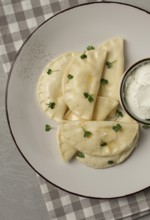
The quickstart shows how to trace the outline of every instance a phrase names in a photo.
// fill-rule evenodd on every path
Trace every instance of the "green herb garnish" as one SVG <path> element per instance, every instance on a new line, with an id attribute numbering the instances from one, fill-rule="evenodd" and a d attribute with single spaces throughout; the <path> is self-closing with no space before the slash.
<path id="1" fill-rule="evenodd" d="M 68 80 L 72 79 L 73 77 L 73 75 L 69 74 L 67 76 Z"/>
<path id="2" fill-rule="evenodd" d="M 49 76 L 52 72 L 56 72 L 60 70 L 56 70 L 48 69 L 47 73 Z"/>
<path id="3" fill-rule="evenodd" d="M 142 128 L 146 129 L 149 129 L 150 127 L 150 125 L 143 124 L 142 127 Z"/>
<path id="4" fill-rule="evenodd" d="M 122 127 L 120 124 L 117 124 L 111 128 L 116 132 L 120 131 Z"/>
<path id="5" fill-rule="evenodd" d="M 77 157 L 84 158 L 85 157 L 83 153 L 79 151 L 78 151 L 76 155 Z"/>
<path id="6" fill-rule="evenodd" d="M 108 80 L 107 80 L 103 78 L 102 77 L 101 82 L 104 86 L 105 85 L 108 84 Z"/>
<path id="7" fill-rule="evenodd" d="M 108 69 L 112 68 L 113 63 L 117 62 L 116 61 L 116 60 L 112 62 L 108 61 L 107 60 L 106 65 Z"/>
<path id="8" fill-rule="evenodd" d="M 90 93 L 85 92 L 84 95 L 84 97 L 88 99 L 89 103 L 90 102 L 94 101 L 94 97 L 93 99 L 92 95 L 88 94 Z"/>
<path id="9" fill-rule="evenodd" d="M 85 50 L 84 53 L 79 57 L 82 59 L 88 58 L 87 57 L 86 53 L 85 55 L 86 51 Z"/>
<path id="10" fill-rule="evenodd" d="M 85 98 L 88 98 L 89 95 L 86 91 L 84 94 Z"/>
<path id="11" fill-rule="evenodd" d="M 115 116 L 115 120 L 119 118 L 119 117 L 123 117 L 123 113 L 117 109 L 116 108 Z"/>
<path id="12" fill-rule="evenodd" d="M 107 145 L 107 142 L 104 142 L 102 139 L 100 145 L 102 147 L 103 147 Z"/>
<path id="13" fill-rule="evenodd" d="M 47 132 L 51 130 L 52 128 L 50 125 L 46 124 L 45 127 L 45 131 L 47 131 Z"/>
<path id="14" fill-rule="evenodd" d="M 48 69 L 47 73 L 49 76 L 52 72 L 52 70 L 50 69 Z"/>
<path id="15" fill-rule="evenodd" d="M 108 163 L 109 164 L 114 164 L 114 161 L 113 160 L 109 160 Z"/>
<path id="16" fill-rule="evenodd" d="M 91 45 L 89 45 L 89 47 L 88 45 L 86 49 L 89 50 L 94 50 L 95 48 Z"/>
<path id="17" fill-rule="evenodd" d="M 55 102 L 50 102 L 47 104 L 49 108 L 54 109 L 55 105 Z"/>
<path id="18" fill-rule="evenodd" d="M 84 137 L 88 137 L 87 138 L 91 136 L 93 134 L 91 132 L 86 130 L 82 127 L 82 128 L 84 132 Z"/>

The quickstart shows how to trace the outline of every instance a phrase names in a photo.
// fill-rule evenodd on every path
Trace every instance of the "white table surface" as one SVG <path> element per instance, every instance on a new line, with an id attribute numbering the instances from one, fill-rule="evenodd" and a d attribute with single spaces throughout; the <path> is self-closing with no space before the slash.
<path id="1" fill-rule="evenodd" d="M 35 173 L 24 160 L 18 151 L 11 137 L 7 124 L 5 113 L 5 90 L 7 77 L 4 73 L 0 62 L 0 220 L 49 220 L 48 212 L 47 212 L 36 175 Z M 130 0 L 124 1 L 118 0 L 118 2 L 125 2 L 135 4 L 148 10 L 150 10 L 150 0 Z M 150 215 L 139 219 L 144 220 L 150 220 Z"/>

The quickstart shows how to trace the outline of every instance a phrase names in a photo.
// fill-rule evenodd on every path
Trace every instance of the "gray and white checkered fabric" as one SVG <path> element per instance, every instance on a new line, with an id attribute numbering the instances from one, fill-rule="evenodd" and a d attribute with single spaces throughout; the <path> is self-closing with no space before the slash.
<path id="1" fill-rule="evenodd" d="M 50 219 L 67 220 L 119 220 L 123 219 L 132 220 L 144 215 L 150 213 L 150 188 L 147 189 L 133 195 L 116 199 L 90 199 L 76 196 L 68 193 L 55 187 L 46 181 L 41 177 L 37 175 L 48 212 L 49 212 Z M 6 74 L 8 74 L 12 63 L 17 52 L 25 40 L 30 34 L 33 30 L 43 22 L 54 14 L 69 7 L 88 2 L 94 2 L 91 0 L 0 0 L 0 58 L 4 69 Z"/>

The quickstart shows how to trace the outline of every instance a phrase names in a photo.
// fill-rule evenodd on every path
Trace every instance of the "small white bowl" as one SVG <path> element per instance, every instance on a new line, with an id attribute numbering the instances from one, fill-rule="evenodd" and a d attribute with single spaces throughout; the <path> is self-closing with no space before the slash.
<path id="1" fill-rule="evenodd" d="M 138 122 L 143 124 L 150 125 L 150 119 L 143 119 L 141 118 L 137 115 L 133 111 L 126 98 L 127 96 L 126 91 L 127 81 L 131 75 L 132 74 L 136 74 L 135 72 L 136 70 L 144 65 L 150 64 L 150 58 L 144 58 L 146 59 L 139 60 L 139 61 L 135 63 L 126 70 L 122 78 L 120 85 L 120 100 L 122 105 L 125 110 L 132 118 Z M 150 96 L 150 94 L 146 94 L 149 96 Z"/>

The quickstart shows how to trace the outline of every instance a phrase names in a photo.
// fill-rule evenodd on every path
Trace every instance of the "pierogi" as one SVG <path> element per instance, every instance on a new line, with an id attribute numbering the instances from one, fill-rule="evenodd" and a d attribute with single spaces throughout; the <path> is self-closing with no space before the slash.
<path id="1" fill-rule="evenodd" d="M 64 98 L 70 110 L 74 113 L 80 118 L 87 120 L 90 120 L 92 117 L 94 106 L 96 101 L 97 95 L 99 89 L 101 76 L 105 62 L 107 53 L 106 51 L 99 48 L 100 49 L 91 50 L 86 52 L 86 56 L 88 56 L 84 59 L 80 59 L 82 54 L 77 54 L 72 60 L 66 69 L 65 72 L 62 83 L 63 87 L 63 92 Z M 73 78 L 69 81 L 67 76 L 70 74 Z M 91 96 L 91 99 L 87 98 Z"/>
<path id="2" fill-rule="evenodd" d="M 72 60 L 75 55 L 75 53 L 65 53 L 49 63 L 44 69 L 39 79 L 37 89 L 37 95 L 40 105 L 43 110 L 48 116 L 56 121 L 60 121 L 64 116 L 65 110 L 66 112 L 67 107 L 62 91 L 62 78 L 67 64 Z"/>
<path id="3" fill-rule="evenodd" d="M 58 122 L 57 141 L 62 159 L 66 162 L 68 162 L 72 159 L 77 159 L 77 161 L 89 167 L 99 169 L 114 166 L 121 163 L 126 160 L 136 147 L 139 135 L 139 126 L 137 122 L 132 119 L 129 115 L 122 110 L 119 103 L 119 89 L 120 80 L 124 70 L 124 52 L 123 39 L 119 37 L 113 38 L 103 43 L 99 47 L 88 46 L 84 52 L 72 52 L 63 54 L 50 62 L 44 69 L 39 79 L 37 89 L 37 95 L 40 106 L 50 119 L 52 119 Z"/>
<path id="4" fill-rule="evenodd" d="M 68 148 L 74 148 L 81 152 L 84 152 L 90 155 L 97 156 L 111 156 L 119 154 L 125 150 L 129 148 L 130 145 L 133 141 L 135 137 L 138 132 L 138 125 L 137 123 L 133 123 L 119 122 L 121 128 L 117 133 L 113 128 L 119 123 L 115 121 L 63 121 L 60 123 L 58 135 L 59 143 L 60 148 L 62 149 L 68 145 Z M 102 142 L 107 143 L 104 147 Z M 86 137 L 86 133 L 90 134 L 89 136 L 87 135 Z"/>
<path id="5" fill-rule="evenodd" d="M 124 71 L 124 56 L 123 39 L 121 38 L 115 38 L 110 40 L 109 40 L 100 45 L 100 48 L 105 50 L 108 52 L 106 64 L 102 75 L 102 78 L 108 80 L 108 84 L 105 86 L 100 86 L 99 91 L 99 95 L 102 96 L 111 98 L 117 100 L 119 100 L 119 85 L 121 77 Z"/>

